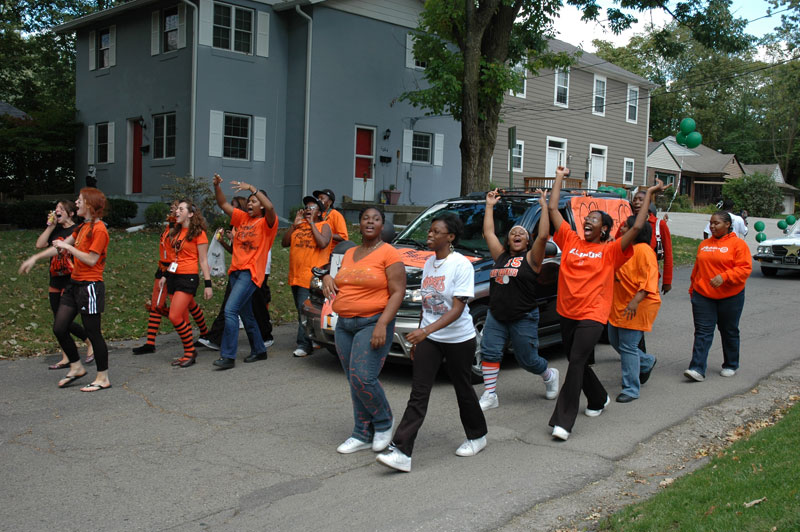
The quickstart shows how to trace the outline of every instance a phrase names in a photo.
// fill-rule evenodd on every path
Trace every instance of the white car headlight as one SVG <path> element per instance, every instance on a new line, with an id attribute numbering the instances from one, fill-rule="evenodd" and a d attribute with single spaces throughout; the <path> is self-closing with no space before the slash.
<path id="1" fill-rule="evenodd" d="M 419 303 L 422 301 L 421 292 L 418 288 L 414 290 L 406 290 L 405 293 L 404 301 L 408 302 Z"/>
<path id="2" fill-rule="evenodd" d="M 322 280 L 315 276 L 312 276 L 310 287 L 313 289 L 321 291 L 323 287 Z"/>
<path id="3" fill-rule="evenodd" d="M 771 246 L 758 246 L 757 251 L 758 254 L 771 254 L 772 252 Z"/>

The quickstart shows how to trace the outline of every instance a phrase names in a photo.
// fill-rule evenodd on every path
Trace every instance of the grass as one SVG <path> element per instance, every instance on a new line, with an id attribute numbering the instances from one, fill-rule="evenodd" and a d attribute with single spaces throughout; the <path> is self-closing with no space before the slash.
<path id="1" fill-rule="evenodd" d="M 629 506 L 601 523 L 600 530 L 626 532 L 651 531 L 777 531 L 800 530 L 800 463 L 797 459 L 797 450 L 800 446 L 800 407 L 796 405 L 785 412 L 784 417 L 774 425 L 763 429 L 719 452 L 711 462 L 702 468 L 679 479 L 663 491 L 643 503 Z"/>
<path id="2" fill-rule="evenodd" d="M 697 253 L 697 249 L 702 240 L 693 238 L 671 235 L 673 251 L 673 263 L 674 267 L 681 266 L 693 265 Z"/>

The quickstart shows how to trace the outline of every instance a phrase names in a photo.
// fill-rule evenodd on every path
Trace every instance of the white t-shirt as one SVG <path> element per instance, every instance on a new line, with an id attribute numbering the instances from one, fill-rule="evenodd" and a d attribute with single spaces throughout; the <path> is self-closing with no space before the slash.
<path id="1" fill-rule="evenodd" d="M 733 232 L 740 238 L 744 240 L 749 230 L 743 218 L 739 216 L 729 212 L 730 216 L 731 216 L 732 226 L 731 225 Z M 708 222 L 703 232 L 711 235 L 710 226 L 710 222 Z"/>
<path id="2" fill-rule="evenodd" d="M 266 265 L 265 271 L 265 275 L 269 276 L 270 275 L 271 267 L 271 248 L 268 254 L 268 259 Z"/>
<path id="3" fill-rule="evenodd" d="M 421 289 L 423 311 L 421 328 L 433 323 L 453 308 L 453 299 L 457 297 L 474 297 L 474 269 L 469 260 L 458 252 L 451 252 L 444 260 L 437 260 L 435 255 L 431 255 L 424 264 Z M 446 327 L 434 332 L 428 336 L 431 340 L 447 343 L 458 343 L 466 341 L 476 336 L 472 318 L 469 312 L 468 305 L 465 305 L 462 314 L 452 323 Z"/>

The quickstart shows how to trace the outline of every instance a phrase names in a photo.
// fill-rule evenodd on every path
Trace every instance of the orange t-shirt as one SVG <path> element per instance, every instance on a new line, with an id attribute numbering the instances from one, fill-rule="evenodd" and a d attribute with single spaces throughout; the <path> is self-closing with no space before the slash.
<path id="1" fill-rule="evenodd" d="M 231 264 L 228 273 L 240 270 L 248 270 L 251 275 L 251 280 L 260 287 L 264 279 L 268 254 L 274 241 L 278 226 L 277 216 L 271 228 L 264 217 L 252 218 L 245 211 L 234 208 L 231 218 L 231 224 L 236 231 L 233 238 L 233 250 Z"/>
<path id="2" fill-rule="evenodd" d="M 638 243 L 633 245 L 633 257 L 619 268 L 615 274 L 613 292 L 613 304 L 608 320 L 611 325 L 621 328 L 644 331 L 651 331 L 653 323 L 659 310 L 661 302 L 658 285 L 659 272 L 655 252 L 647 243 Z M 628 304 L 640 290 L 647 292 L 645 298 L 639 303 L 635 316 L 631 319 L 627 319 L 624 311 Z"/>
<path id="3" fill-rule="evenodd" d="M 175 274 L 198 274 L 198 262 L 199 258 L 198 245 L 203 244 L 208 244 L 207 233 L 203 231 L 191 240 L 186 240 L 189 228 L 185 227 L 180 230 L 175 239 L 170 239 L 167 244 L 173 249 L 178 266 Z"/>
<path id="4" fill-rule="evenodd" d="M 563 222 L 555 233 L 553 239 L 562 251 L 558 285 L 557 312 L 563 317 L 574 320 L 592 320 L 606 324 L 612 304 L 614 271 L 624 264 L 633 254 L 631 247 L 623 251 L 619 240 L 606 243 L 591 243 L 580 238 L 567 222 Z"/>
<path id="5" fill-rule="evenodd" d="M 329 247 L 319 248 L 308 224 L 304 223 L 292 232 L 291 241 L 288 281 L 291 286 L 299 286 L 307 289 L 310 285 L 312 274 L 310 269 L 327 264 L 329 256 Z M 324 221 L 315 223 L 316 228 L 322 233 L 322 227 L 329 224 Z"/>
<path id="6" fill-rule="evenodd" d="M 338 235 L 344 240 L 349 240 L 349 235 L 346 221 L 340 212 L 332 208 L 323 216 L 323 221 L 326 221 L 331 228 L 332 233 L 331 244 L 330 242 L 328 253 L 332 253 L 335 246 L 339 243 L 333 239 L 333 235 Z"/>
<path id="7" fill-rule="evenodd" d="M 402 263 L 402 258 L 399 252 L 389 244 L 384 243 L 357 262 L 353 260 L 355 251 L 358 247 L 350 248 L 345 252 L 341 266 L 336 275 L 335 280 L 339 291 L 333 301 L 333 310 L 343 317 L 368 317 L 373 316 L 383 311 L 390 296 L 386 269 L 393 264 Z"/>
<path id="8" fill-rule="evenodd" d="M 170 263 L 175 261 L 174 249 L 170 243 L 169 239 L 169 235 L 171 228 L 168 223 L 166 228 L 160 237 L 159 248 L 159 267 L 165 272 Z"/>
<path id="9" fill-rule="evenodd" d="M 105 225 L 100 219 L 93 222 L 80 224 L 73 234 L 75 241 L 74 246 L 77 250 L 88 253 L 97 253 L 100 257 L 94 266 L 89 266 L 76 257 L 74 259 L 74 267 L 71 278 L 75 281 L 102 281 L 104 268 L 106 260 L 107 249 L 109 242 L 109 235 Z"/>
<path id="10" fill-rule="evenodd" d="M 694 289 L 703 296 L 713 299 L 724 299 L 738 294 L 745 288 L 745 284 L 752 271 L 752 259 L 747 243 L 732 232 L 718 239 L 712 236 L 700 243 L 691 276 L 690 295 Z M 711 287 L 710 280 L 717 275 L 721 275 L 724 283 L 717 288 Z"/>

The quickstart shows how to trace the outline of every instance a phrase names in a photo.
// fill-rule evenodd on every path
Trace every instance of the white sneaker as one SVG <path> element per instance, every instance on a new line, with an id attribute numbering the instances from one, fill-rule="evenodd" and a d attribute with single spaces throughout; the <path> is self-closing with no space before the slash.
<path id="1" fill-rule="evenodd" d="M 499 407 L 499 400 L 497 395 L 495 392 L 485 391 L 479 400 L 480 408 L 481 406 L 482 411 Z"/>
<path id="2" fill-rule="evenodd" d="M 406 455 L 392 446 L 388 452 L 377 455 L 376 460 L 380 463 L 386 466 L 402 472 L 410 472 L 412 458 Z"/>
<path id="3" fill-rule="evenodd" d="M 467 439 L 454 453 L 459 456 L 466 457 L 473 456 L 477 454 L 486 447 L 487 443 L 486 435 L 477 439 L 471 440 Z"/>
<path id="4" fill-rule="evenodd" d="M 586 408 L 584 412 L 586 416 L 591 417 L 596 417 L 600 415 L 601 415 L 604 410 L 605 407 L 609 405 L 610 401 L 610 398 L 607 394 L 607 398 L 602 408 L 597 410 Z"/>
<path id="5" fill-rule="evenodd" d="M 724 368 L 720 371 L 720 375 L 723 377 L 732 377 L 736 374 L 736 370 L 731 368 Z"/>
<path id="6" fill-rule="evenodd" d="M 372 449 L 372 442 L 364 442 L 353 437 L 350 437 L 337 447 L 337 452 L 344 454 L 349 454 L 363 450 Z"/>
<path id="7" fill-rule="evenodd" d="M 208 339 L 204 337 L 200 336 L 199 338 L 198 336 L 197 342 L 198 342 L 207 348 L 210 349 L 218 351 L 220 350 L 220 346 L 212 342 Z"/>
<path id="8" fill-rule="evenodd" d="M 293 352 L 293 356 L 296 357 L 304 357 L 308 356 L 308 354 L 303 348 L 297 347 Z"/>
<path id="9" fill-rule="evenodd" d="M 274 339 L 270 340 L 268 340 L 264 342 L 264 346 L 265 350 L 268 349 L 274 345 Z"/>
<path id="10" fill-rule="evenodd" d="M 684 376 L 685 376 L 690 379 L 699 382 L 705 381 L 705 377 L 697 371 L 692 369 L 688 369 L 684 371 Z"/>
<path id="11" fill-rule="evenodd" d="M 552 436 L 561 440 L 566 441 L 570 435 L 570 432 L 563 428 L 559 426 L 554 426 L 552 432 Z"/>
<path id="12" fill-rule="evenodd" d="M 384 431 L 376 431 L 374 434 L 372 444 L 372 450 L 376 452 L 382 452 L 388 447 L 391 442 L 393 432 L 394 424 L 388 430 Z"/>
<path id="13" fill-rule="evenodd" d="M 546 387 L 546 391 L 545 395 L 546 399 L 551 400 L 556 399 L 558 394 L 559 386 L 559 370 L 555 368 L 550 368 L 552 373 L 551 378 L 544 381 Z"/>

